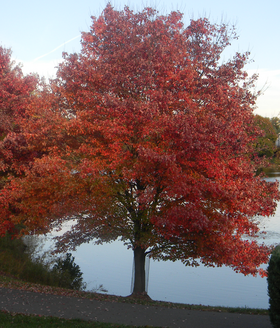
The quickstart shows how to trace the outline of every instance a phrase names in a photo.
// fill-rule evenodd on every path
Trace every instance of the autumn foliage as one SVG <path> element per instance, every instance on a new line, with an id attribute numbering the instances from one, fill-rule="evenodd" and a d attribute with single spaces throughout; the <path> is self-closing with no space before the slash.
<path id="1" fill-rule="evenodd" d="M 19 65 L 16 65 L 11 58 L 11 50 L 0 47 L 0 214 L 0 235 L 14 231 L 14 224 L 9 218 L 11 201 L 7 193 L 2 190 L 9 180 L 9 176 L 19 175 L 32 158 L 32 153 L 30 152 L 22 130 L 21 121 L 25 116 L 27 111 L 32 107 L 35 96 L 33 93 L 37 90 L 38 78 L 34 75 L 30 75 L 24 76 Z"/>
<path id="2" fill-rule="evenodd" d="M 90 31 L 82 34 L 82 49 L 80 54 L 64 54 L 64 59 L 58 70 L 56 79 L 51 82 L 52 93 L 48 95 L 49 106 L 41 110 L 36 105 L 29 113 L 29 118 L 24 120 L 25 137 L 32 151 L 43 151 L 20 176 L 11 180 L 7 189 L 13 197 L 13 206 L 17 209 L 10 219 L 15 223 L 24 225 L 27 231 L 46 231 L 74 218 L 76 223 L 59 241 L 58 245 L 62 251 L 88 241 L 106 242 L 120 238 L 135 252 L 135 281 L 134 292 L 143 292 L 145 288 L 143 276 L 146 255 L 161 260 L 180 260 L 187 265 L 197 265 L 199 260 L 205 265 L 226 265 L 243 274 L 256 274 L 258 266 L 268 260 L 269 248 L 243 236 L 255 237 L 259 229 L 254 218 L 259 215 L 268 216 L 274 212 L 278 195 L 277 184 L 266 181 L 256 175 L 253 144 L 259 134 L 254 121 L 253 111 L 257 96 L 252 90 L 257 77 L 249 77 L 244 69 L 249 55 L 238 53 L 226 62 L 221 61 L 222 52 L 236 37 L 234 29 L 226 25 L 213 25 L 206 19 L 193 20 L 184 28 L 180 11 L 162 17 L 151 7 L 135 14 L 128 7 L 118 12 L 108 5 L 98 19 L 94 18 Z"/>

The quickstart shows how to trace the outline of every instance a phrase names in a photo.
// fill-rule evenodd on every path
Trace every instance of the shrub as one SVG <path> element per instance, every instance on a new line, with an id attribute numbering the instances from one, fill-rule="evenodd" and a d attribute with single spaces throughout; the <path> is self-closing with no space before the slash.
<path id="1" fill-rule="evenodd" d="M 80 266 L 74 263 L 75 258 L 73 257 L 71 253 L 67 253 L 65 258 L 59 258 L 53 267 L 53 272 L 59 275 L 60 287 L 61 287 L 78 290 L 82 290 L 86 287 L 84 283 L 83 284 L 83 280 L 82 276 L 83 274 L 80 270 Z"/>
<path id="2" fill-rule="evenodd" d="M 268 284 L 268 288 L 269 304 L 270 304 L 269 308 L 269 312 L 270 318 L 272 325 L 276 328 L 280 328 L 280 245 L 278 245 L 273 251 L 269 262 L 268 269 L 268 279 L 267 277 Z"/>

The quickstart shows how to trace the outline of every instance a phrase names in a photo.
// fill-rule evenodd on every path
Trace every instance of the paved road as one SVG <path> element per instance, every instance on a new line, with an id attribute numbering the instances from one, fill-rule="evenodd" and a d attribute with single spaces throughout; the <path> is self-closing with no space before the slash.
<path id="1" fill-rule="evenodd" d="M 217 328 L 229 327 L 248 328 L 272 328 L 269 318 L 269 316 L 215 312 L 211 312 L 181 309 L 171 309 L 163 307 L 151 306 L 113 302 L 100 301 L 53 295 L 10 289 L 0 288 L 0 309 L 12 312 L 30 314 L 59 317 L 64 318 L 77 318 L 87 320 L 131 325 L 144 326 L 146 325 L 160 327 Z"/>

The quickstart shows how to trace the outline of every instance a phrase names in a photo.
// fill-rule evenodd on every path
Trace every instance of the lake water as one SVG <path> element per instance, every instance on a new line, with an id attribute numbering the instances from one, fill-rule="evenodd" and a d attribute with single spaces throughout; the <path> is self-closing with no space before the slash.
<path id="1" fill-rule="evenodd" d="M 242 307 L 259 308 L 268 308 L 267 283 L 266 278 L 247 276 L 235 272 L 231 269 L 226 267 L 214 268 L 208 268 L 201 266 L 194 268 L 190 267 L 186 267 L 180 262 L 159 262 L 151 260 L 149 274 L 148 294 L 153 300 L 157 300 L 191 304 L 198 304 L 216 306 Z M 108 291 L 108 294 L 126 296 L 131 293 L 131 284 L 133 255 L 131 250 L 127 250 L 122 242 L 117 241 L 110 244 L 99 245 L 87 244 L 83 244 L 72 254 L 75 258 L 75 262 L 80 266 L 84 280 L 87 284 L 87 289 L 90 290 L 95 288 L 102 284 Z M 260 227 L 267 232 L 264 241 L 268 245 L 280 243 L 280 203 L 273 217 L 261 219 Z M 268 180 L 277 179 L 280 181 L 280 177 L 272 177 Z M 46 247 L 48 247 L 49 243 L 46 243 Z M 263 268 L 268 267 L 265 264 Z"/>

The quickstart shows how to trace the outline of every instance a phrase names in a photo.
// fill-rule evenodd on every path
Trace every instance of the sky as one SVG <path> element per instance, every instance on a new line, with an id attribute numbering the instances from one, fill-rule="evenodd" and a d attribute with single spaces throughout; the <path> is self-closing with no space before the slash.
<path id="1" fill-rule="evenodd" d="M 233 42 L 230 48 L 226 51 L 224 59 L 228 59 L 236 53 L 250 51 L 252 62 L 245 67 L 249 74 L 259 73 L 257 89 L 265 89 L 264 94 L 258 98 L 255 113 L 266 117 L 273 117 L 280 114 L 280 62 L 279 58 L 280 48 L 279 36 L 280 28 L 279 14 L 280 10 L 280 0 L 269 0 L 263 2 L 252 0 L 237 0 L 233 1 L 215 0 L 198 0 L 194 1 L 184 0 L 114 0 L 110 2 L 116 10 L 122 10 L 125 4 L 135 11 L 139 11 L 146 7 L 156 8 L 162 14 L 167 14 L 174 10 L 184 14 L 183 22 L 187 27 L 191 19 L 205 17 L 209 19 L 211 23 L 218 23 L 223 22 L 235 25 L 239 38 Z M 0 39 L 0 46 L 11 49 L 13 53 L 13 59 L 18 63 L 22 63 L 24 74 L 35 72 L 47 78 L 55 77 L 57 64 L 62 60 L 62 52 L 75 53 L 81 50 L 80 42 L 81 32 L 88 32 L 92 23 L 91 16 L 99 16 L 107 4 L 108 0 L 43 0 L 39 2 L 34 0 L 10 0 L 1 2 Z"/>

